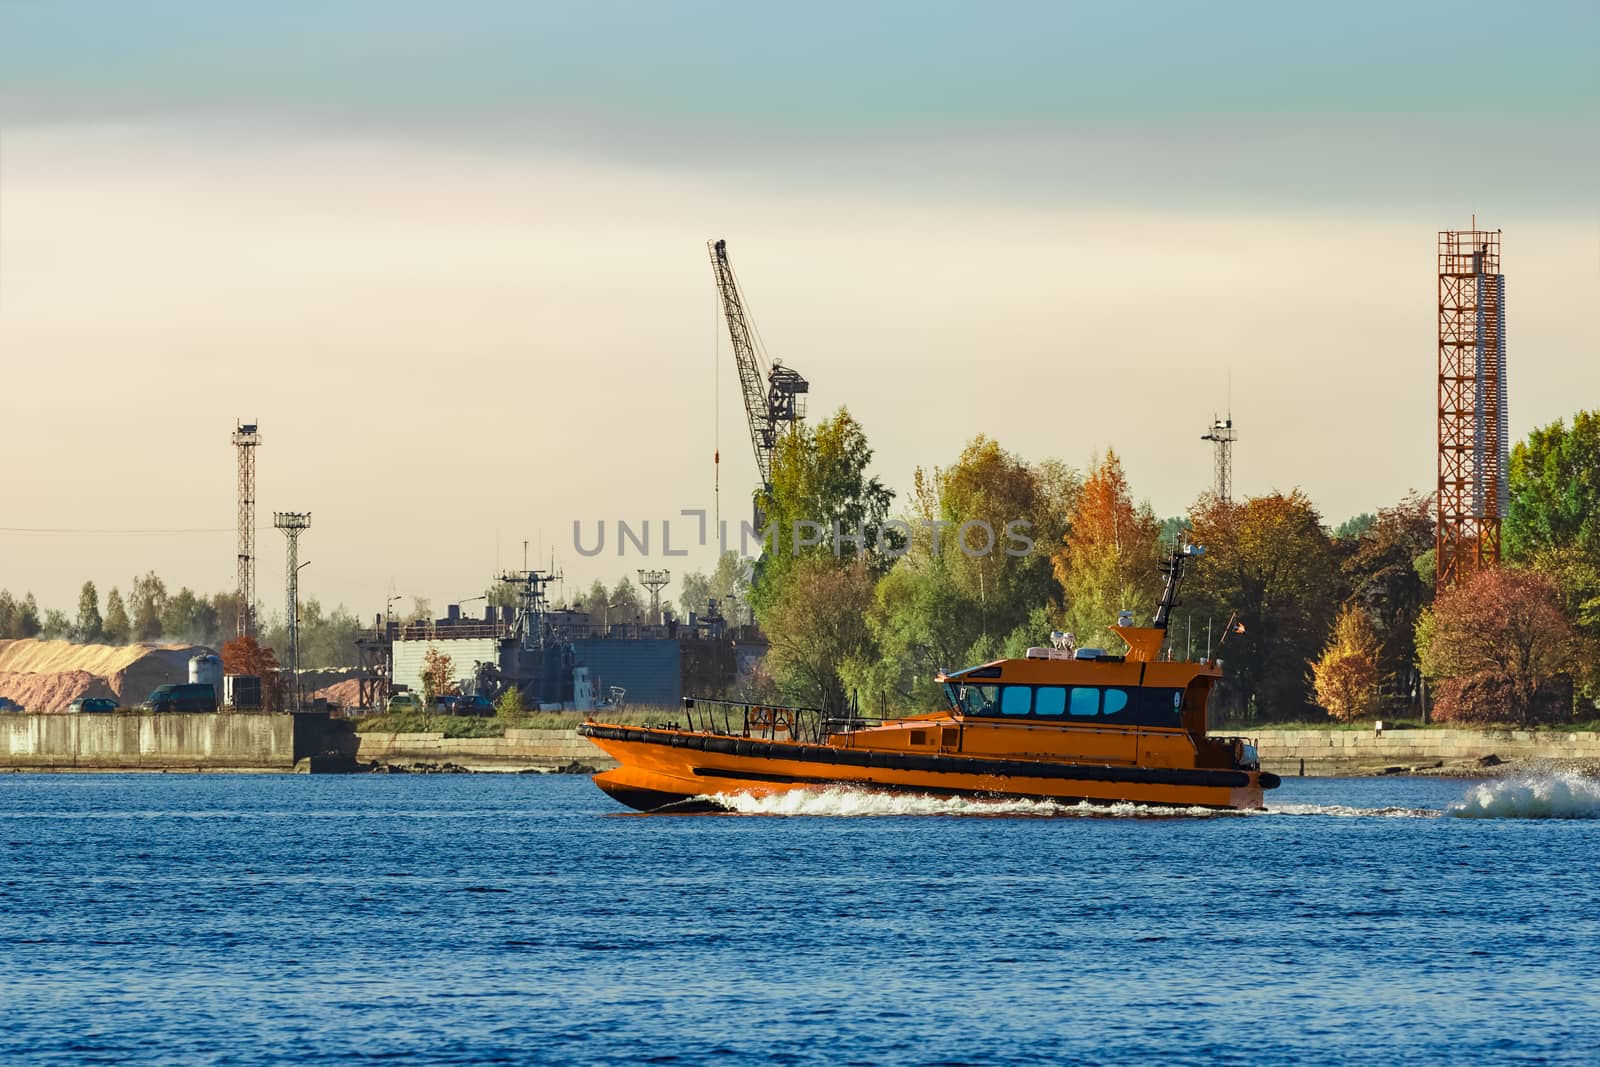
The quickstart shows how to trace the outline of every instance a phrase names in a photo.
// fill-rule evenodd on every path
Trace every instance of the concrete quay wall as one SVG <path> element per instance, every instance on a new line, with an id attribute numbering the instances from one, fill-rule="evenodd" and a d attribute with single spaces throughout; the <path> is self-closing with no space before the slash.
<path id="1" fill-rule="evenodd" d="M 570 766 L 575 762 L 599 771 L 615 767 L 617 763 L 571 729 L 508 729 L 503 737 L 446 739 L 442 733 L 357 733 L 355 759 L 361 763 L 412 765 L 419 764 L 452 764 L 471 770 L 553 770 Z"/>
<path id="2" fill-rule="evenodd" d="M 1306 775 L 1334 775 L 1386 770 L 1395 767 L 1406 769 L 1473 762 L 1492 754 L 1502 760 L 1525 759 L 1600 760 L 1600 732 L 1567 732 L 1526 729 L 1478 729 L 1430 728 L 1386 730 L 1379 734 L 1372 730 L 1263 730 L 1254 733 L 1263 768 L 1281 774 L 1298 774 L 1303 759 Z"/>
<path id="3" fill-rule="evenodd" d="M 296 761 L 296 719 L 306 716 L 241 713 L 215 714 L 0 714 L 0 770 L 30 771 L 293 771 Z M 305 734 L 319 732 L 321 722 L 300 730 L 302 751 L 306 748 Z"/>

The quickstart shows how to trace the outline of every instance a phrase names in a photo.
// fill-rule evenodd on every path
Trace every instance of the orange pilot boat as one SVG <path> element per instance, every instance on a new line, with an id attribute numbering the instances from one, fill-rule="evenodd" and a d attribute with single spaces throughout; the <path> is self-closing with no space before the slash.
<path id="1" fill-rule="evenodd" d="M 715 810 L 717 795 L 766 795 L 800 789 L 847 787 L 922 794 L 1229 809 L 1262 809 L 1264 791 L 1280 784 L 1277 775 L 1261 771 L 1255 747 L 1244 738 L 1207 736 L 1207 697 L 1221 676 L 1221 659 L 1190 662 L 1160 658 L 1186 560 L 1203 549 L 1187 545 L 1166 561 L 1167 584 L 1150 627 L 1137 627 L 1126 611 L 1112 629 L 1127 646 L 1124 654 L 1071 646 L 1070 635 L 1053 635 L 1052 648 L 1029 648 L 1025 658 L 1001 660 L 938 676 L 949 703 L 944 710 L 887 721 L 807 709 L 684 698 L 685 723 L 641 727 L 585 721 L 577 730 L 621 764 L 595 776 L 595 783 L 617 801 L 643 811 Z"/>

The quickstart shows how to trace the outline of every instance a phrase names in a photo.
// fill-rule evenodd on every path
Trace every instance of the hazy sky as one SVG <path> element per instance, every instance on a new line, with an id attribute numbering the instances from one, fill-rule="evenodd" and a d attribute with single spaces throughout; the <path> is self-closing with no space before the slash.
<path id="1" fill-rule="evenodd" d="M 814 415 L 846 403 L 868 430 L 884 480 L 903 491 L 915 466 L 947 463 L 979 431 L 1029 458 L 1059 457 L 1079 467 L 1110 445 L 1159 514 L 1179 514 L 1210 481 L 1210 453 L 1198 437 L 1232 392 L 1238 493 L 1303 487 L 1333 523 L 1434 484 L 1435 231 L 1478 223 L 1504 229 L 1513 435 L 1600 402 L 1600 6 L 1588 4 L 1111 4 L 355 3 L 246 5 L 0 1 L 0 586 L 70 610 L 85 577 L 107 589 L 146 569 L 207 592 L 233 586 L 234 420 L 260 419 L 260 591 L 279 607 L 283 548 L 271 510 L 311 510 L 303 591 L 371 615 L 391 590 L 442 603 L 481 592 L 495 566 L 554 549 L 572 587 L 649 566 L 705 568 L 712 556 L 582 559 L 571 549 L 572 521 L 656 520 L 713 505 L 711 458 L 720 424 L 724 516 L 743 517 L 755 472 L 703 244 L 725 236 L 768 349 L 811 378 Z"/>

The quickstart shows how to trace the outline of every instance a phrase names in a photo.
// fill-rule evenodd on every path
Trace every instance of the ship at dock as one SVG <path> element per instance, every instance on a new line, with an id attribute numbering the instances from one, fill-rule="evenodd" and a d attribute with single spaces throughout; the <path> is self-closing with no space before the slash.
<path id="1" fill-rule="evenodd" d="M 941 796 L 1025 798 L 1068 803 L 1117 804 L 1247 810 L 1264 808 L 1264 791 L 1280 784 L 1277 776 L 1261 770 L 1255 746 L 1242 737 L 1213 737 L 1207 731 L 1207 702 L 1222 673 L 1221 659 L 1177 660 L 1162 657 L 1168 623 L 1188 559 L 1204 550 L 1187 545 L 1166 558 L 1166 585 L 1149 626 L 1136 626 L 1127 611 L 1111 629 L 1126 647 L 1123 652 L 1074 647 L 1069 635 L 1054 635 L 1050 647 L 1030 648 L 1022 659 L 1004 659 L 938 675 L 947 706 L 935 711 L 885 721 L 803 708 L 684 698 L 683 722 L 639 727 L 589 720 L 577 730 L 620 764 L 595 776 L 595 783 L 618 802 L 645 812 L 717 810 L 719 796 L 844 787 Z"/>

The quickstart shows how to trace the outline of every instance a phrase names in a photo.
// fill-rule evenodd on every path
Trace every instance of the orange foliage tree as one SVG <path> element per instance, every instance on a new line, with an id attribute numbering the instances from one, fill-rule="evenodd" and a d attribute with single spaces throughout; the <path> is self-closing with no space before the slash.
<path id="1" fill-rule="evenodd" d="M 224 670 L 226 674 L 255 676 L 261 679 L 263 706 L 265 710 L 276 711 L 283 709 L 286 685 L 281 668 L 271 648 L 261 646 L 253 636 L 243 636 L 224 644 L 221 650 Z"/>
<path id="2" fill-rule="evenodd" d="M 1077 635 L 1080 644 L 1113 644 L 1109 628 L 1120 610 L 1133 610 L 1147 624 L 1161 589 L 1157 558 L 1160 523 L 1147 504 L 1135 507 L 1120 460 L 1111 449 L 1093 467 L 1078 493 L 1068 519 L 1068 529 L 1052 559 L 1053 570 L 1065 596 L 1064 624 Z"/>
<path id="3" fill-rule="evenodd" d="M 1317 703 L 1337 719 L 1350 721 L 1373 713 L 1377 709 L 1380 645 L 1366 614 L 1360 607 L 1346 605 L 1340 612 L 1330 641 L 1312 668 Z"/>
<path id="4" fill-rule="evenodd" d="M 1592 661 L 1593 649 L 1563 612 L 1555 583 L 1533 571 L 1498 567 L 1478 572 L 1467 581 L 1439 593 L 1432 610 L 1419 621 L 1416 637 L 1424 674 L 1437 682 L 1434 716 L 1441 721 L 1535 723 L 1568 717 L 1572 682 Z"/>
<path id="5" fill-rule="evenodd" d="M 425 707 L 431 711 L 435 698 L 447 692 L 451 685 L 454 668 L 452 657 L 437 648 L 428 648 L 424 655 L 424 664 L 422 673 L 423 697 Z"/>

